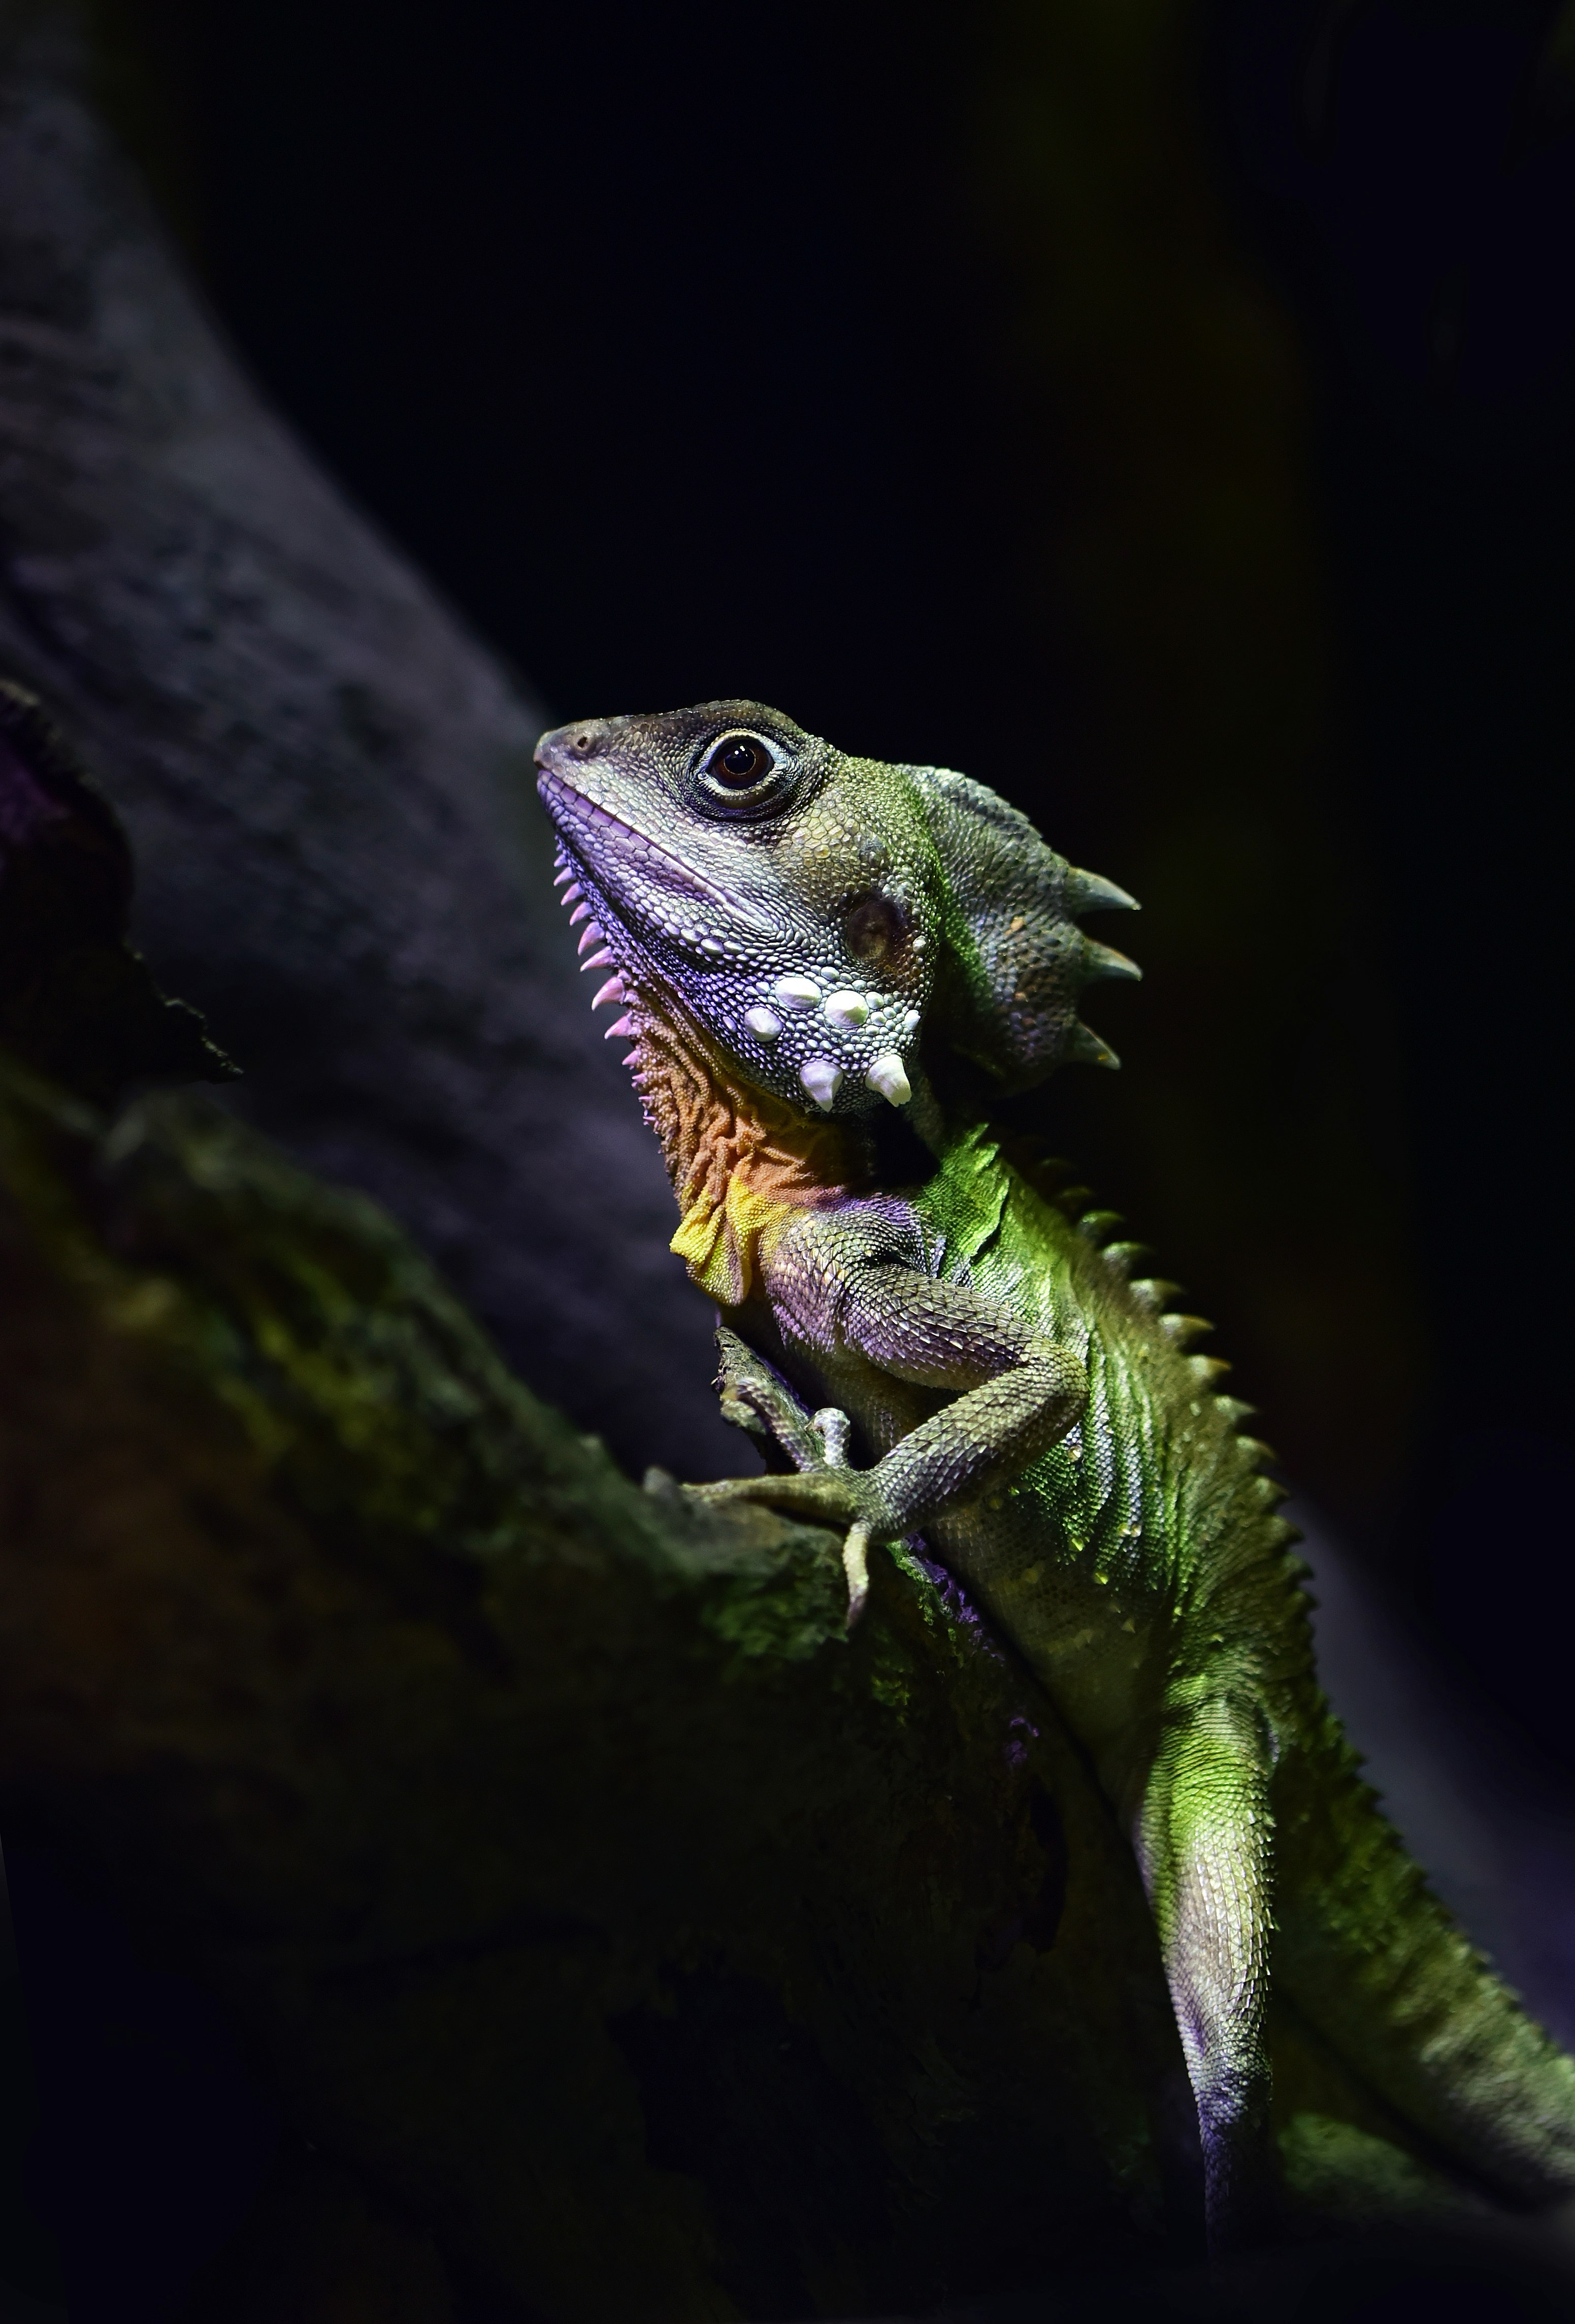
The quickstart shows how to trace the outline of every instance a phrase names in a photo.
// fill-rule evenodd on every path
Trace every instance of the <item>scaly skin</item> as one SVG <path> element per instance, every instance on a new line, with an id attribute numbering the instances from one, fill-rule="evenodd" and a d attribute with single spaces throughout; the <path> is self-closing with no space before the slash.
<path id="1" fill-rule="evenodd" d="M 793 1470 L 700 1489 L 763 1499 L 844 1527 L 852 1618 L 870 1545 L 918 1529 L 1018 1646 L 1085 1747 L 1142 1867 L 1199 2110 L 1211 2236 L 1218 2248 L 1266 2232 L 1276 2200 L 1263 2018 L 1271 1962 L 1298 2007 L 1404 2116 L 1512 2201 L 1549 2202 L 1575 2188 L 1575 2068 L 1484 1968 L 1404 1855 L 1315 1684 L 1306 1598 L 1259 1444 L 1238 1433 L 1248 1408 L 1215 1392 L 1221 1366 L 1183 1351 L 1197 1323 L 1163 1312 L 1166 1285 L 1131 1275 L 1139 1247 L 1111 1240 L 1108 1214 L 1070 1218 L 1011 1164 L 988 1125 L 990 1093 L 1027 1088 L 1065 1059 L 1115 1062 L 1074 1013 L 1082 985 L 1133 965 L 1081 934 L 1073 916 L 1131 906 L 1121 890 L 1069 867 L 996 795 L 953 774 L 845 757 L 770 709 L 738 700 L 659 716 L 585 721 L 542 738 L 540 790 L 563 839 L 560 879 L 618 1021 L 683 1213 L 674 1246 L 723 1309 L 723 1405 Z"/>

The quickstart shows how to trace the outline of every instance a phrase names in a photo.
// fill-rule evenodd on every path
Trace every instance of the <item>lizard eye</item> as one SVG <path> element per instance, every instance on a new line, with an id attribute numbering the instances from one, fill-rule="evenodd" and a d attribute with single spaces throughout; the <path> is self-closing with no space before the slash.
<path id="1" fill-rule="evenodd" d="M 752 787 L 774 764 L 766 747 L 751 736 L 736 736 L 726 740 L 714 750 L 707 764 L 707 773 L 715 780 L 730 788 L 741 788 Z"/>
<path id="2" fill-rule="evenodd" d="M 715 742 L 697 766 L 692 778 L 699 804 L 722 814 L 752 816 L 783 804 L 792 774 L 777 748 L 758 734 L 734 732 Z"/>

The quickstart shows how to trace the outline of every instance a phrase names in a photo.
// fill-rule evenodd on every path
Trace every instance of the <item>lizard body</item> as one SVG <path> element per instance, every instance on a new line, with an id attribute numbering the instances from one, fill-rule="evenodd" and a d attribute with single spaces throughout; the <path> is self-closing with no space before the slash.
<path id="1" fill-rule="evenodd" d="M 542 738 L 539 788 L 562 838 L 560 881 L 631 1060 L 682 1212 L 675 1246 L 723 1311 L 723 1409 L 773 1439 L 793 1470 L 704 1489 L 760 1498 L 843 1526 L 853 1614 L 870 1545 L 919 1530 L 1045 1684 L 1086 1751 L 1143 1870 L 1198 2109 L 1211 2236 L 1218 2246 L 1262 2232 L 1275 2208 L 1264 2023 L 1270 1965 L 1302 2011 L 1408 2121 L 1512 2201 L 1548 2202 L 1575 2188 L 1575 2068 L 1488 1972 L 1405 1858 L 1316 1685 L 1306 1597 L 1261 1445 L 1239 1432 L 1248 1408 L 1217 1392 L 1223 1366 L 1184 1351 L 1197 1321 L 1165 1313 L 1165 1285 L 1134 1273 L 1140 1247 L 1111 1240 L 1109 1213 L 1071 1218 L 1010 1161 L 990 1126 L 990 1093 L 1027 1088 L 1066 1058 L 1114 1062 L 1075 1015 L 1081 988 L 1133 965 L 1081 933 L 1076 916 L 1131 905 L 1121 890 L 1067 865 L 996 795 L 956 774 L 847 757 L 761 706 L 738 700 L 659 716 L 585 721 Z"/>

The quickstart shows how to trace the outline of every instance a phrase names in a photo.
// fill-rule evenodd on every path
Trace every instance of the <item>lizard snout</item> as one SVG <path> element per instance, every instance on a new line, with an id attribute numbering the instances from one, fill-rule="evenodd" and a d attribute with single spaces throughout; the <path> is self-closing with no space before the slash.
<path id="1" fill-rule="evenodd" d="M 576 721 L 544 733 L 536 745 L 534 755 L 536 764 L 549 771 L 572 779 L 574 770 L 598 756 L 609 736 L 609 722 L 600 718 Z"/>

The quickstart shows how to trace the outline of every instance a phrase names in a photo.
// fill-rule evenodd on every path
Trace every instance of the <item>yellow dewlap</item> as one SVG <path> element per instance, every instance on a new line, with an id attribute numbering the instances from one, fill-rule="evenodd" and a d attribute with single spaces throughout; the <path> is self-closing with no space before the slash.
<path id="1" fill-rule="evenodd" d="M 821 1206 L 844 1197 L 856 1170 L 841 1122 L 809 1116 L 784 1101 L 751 1086 L 677 1014 L 666 1019 L 644 1017 L 640 1028 L 640 1068 L 648 1119 L 660 1140 L 683 1217 L 669 1247 L 685 1260 L 692 1279 L 723 1306 L 736 1306 L 758 1290 L 763 1245 L 798 1208 Z"/>
<path id="2" fill-rule="evenodd" d="M 740 1172 L 729 1176 L 720 1204 L 705 1187 L 686 1213 L 669 1248 L 685 1260 L 691 1278 L 722 1306 L 736 1305 L 750 1296 L 758 1277 L 761 1238 L 788 1216 L 795 1205 L 780 1197 L 752 1188 Z"/>

